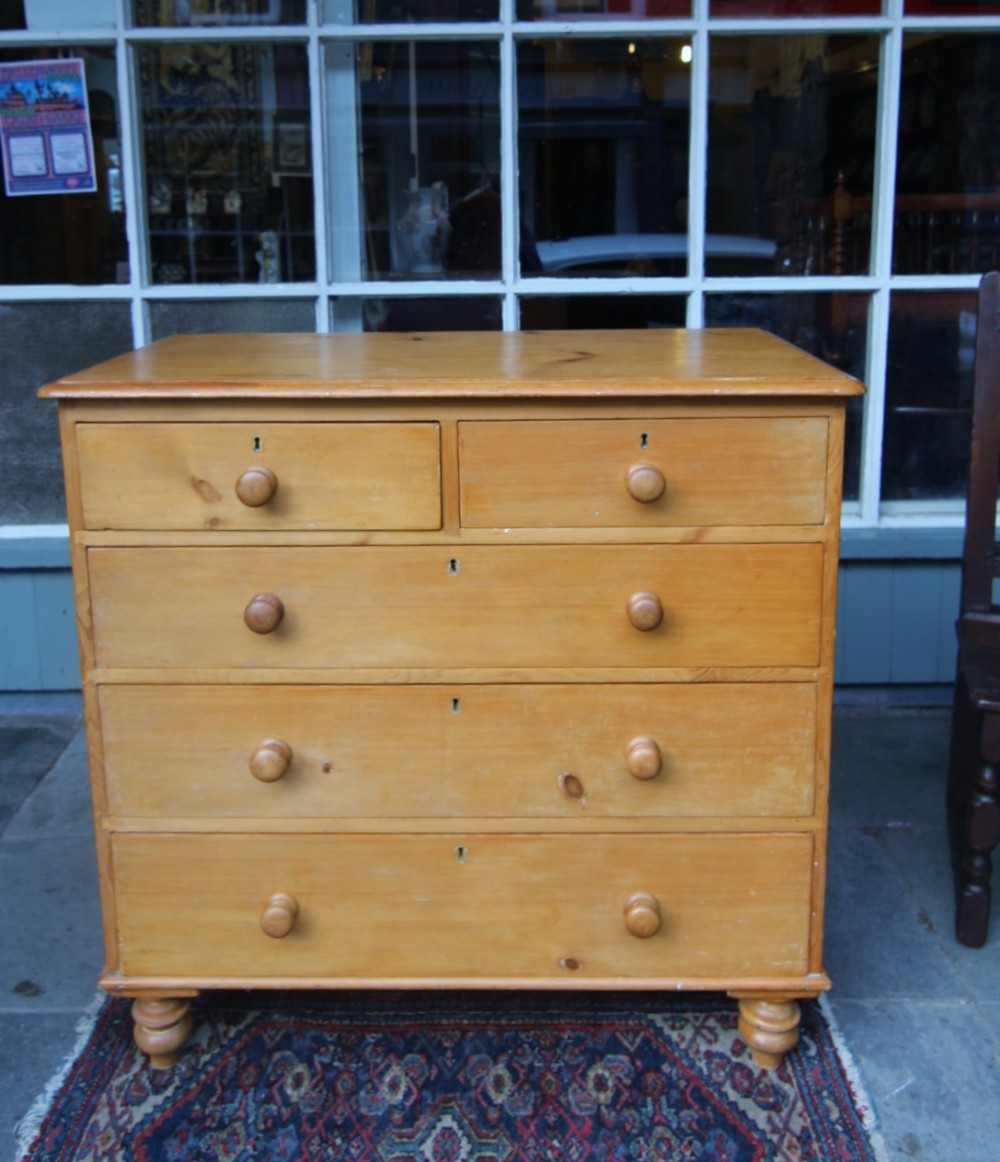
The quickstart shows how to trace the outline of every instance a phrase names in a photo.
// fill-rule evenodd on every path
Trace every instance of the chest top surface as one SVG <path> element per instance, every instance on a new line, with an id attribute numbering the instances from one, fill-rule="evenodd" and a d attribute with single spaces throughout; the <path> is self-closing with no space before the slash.
<path id="1" fill-rule="evenodd" d="M 54 382 L 41 390 L 42 397 L 59 399 L 254 398 L 314 399 L 443 398 L 605 398 L 757 396 L 848 397 L 863 391 L 860 382 L 768 333 L 746 329 L 697 330 L 407 333 L 341 334 L 230 334 L 170 337 Z"/>

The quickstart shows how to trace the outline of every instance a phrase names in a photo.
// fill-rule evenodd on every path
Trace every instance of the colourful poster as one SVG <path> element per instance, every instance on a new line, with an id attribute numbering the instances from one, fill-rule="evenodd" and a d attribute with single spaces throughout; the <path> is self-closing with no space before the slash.
<path id="1" fill-rule="evenodd" d="M 0 63 L 0 148 L 2 152 L 5 188 L 8 195 L 51 194 L 96 191 L 94 153 L 89 119 L 83 60 L 73 59 Z"/>

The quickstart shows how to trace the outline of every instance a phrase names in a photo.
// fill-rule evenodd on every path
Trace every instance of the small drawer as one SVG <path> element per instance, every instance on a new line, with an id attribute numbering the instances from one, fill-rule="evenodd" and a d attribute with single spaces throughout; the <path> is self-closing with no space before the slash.
<path id="1" fill-rule="evenodd" d="M 99 666 L 228 668 L 233 667 L 385 668 L 814 666 L 819 662 L 823 545 L 515 546 L 382 546 L 310 548 L 90 548 L 87 553 L 96 659 Z"/>
<path id="2" fill-rule="evenodd" d="M 199 978 L 348 981 L 519 981 L 719 979 L 801 975 L 808 971 L 813 845 L 809 834 L 661 836 L 320 835 L 155 835 L 118 833 L 112 843 L 120 971 L 126 975 Z"/>
<path id="3" fill-rule="evenodd" d="M 460 427 L 461 519 L 466 527 L 570 527 L 726 526 L 818 524 L 825 522 L 828 426 L 826 417 L 733 417 L 598 421 L 465 421 Z"/>
<path id="4" fill-rule="evenodd" d="M 808 816 L 813 809 L 813 769 L 817 739 L 817 698 L 813 684 L 764 684 L 337 687 L 103 686 L 99 692 L 109 813 L 118 818 L 540 818 L 569 820 L 618 817 L 652 819 Z"/>
<path id="5" fill-rule="evenodd" d="M 441 523 L 439 425 L 432 423 L 181 423 L 80 423 L 76 430 L 81 479 L 84 526 L 89 529 L 180 530 L 373 530 L 438 529 Z"/>

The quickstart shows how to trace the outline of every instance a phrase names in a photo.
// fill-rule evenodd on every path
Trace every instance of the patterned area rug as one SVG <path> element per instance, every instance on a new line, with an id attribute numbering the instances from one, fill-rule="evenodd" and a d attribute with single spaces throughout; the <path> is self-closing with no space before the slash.
<path id="1" fill-rule="evenodd" d="M 884 1159 L 881 1144 L 865 1127 L 871 1113 L 820 1005 L 804 1004 L 801 1042 L 776 1072 L 758 1069 L 736 1030 L 736 1003 L 717 996 L 514 994 L 382 994 L 311 996 L 214 995 L 197 1006 L 195 1034 L 173 1070 L 153 1070 L 133 1047 L 129 1006 L 121 1000 L 104 1003 L 81 1036 L 80 1050 L 21 1125 L 18 1158 L 35 1162 L 326 1162 L 548 1162 L 697 1160 L 701 1162 L 873 1162 Z"/>

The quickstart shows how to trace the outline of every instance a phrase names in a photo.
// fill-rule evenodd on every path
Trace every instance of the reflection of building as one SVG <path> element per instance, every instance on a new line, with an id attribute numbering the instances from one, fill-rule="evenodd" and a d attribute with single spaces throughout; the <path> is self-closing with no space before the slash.
<path id="1" fill-rule="evenodd" d="M 878 0 L 713 0 L 693 6 L 685 0 L 427 0 L 319 0 L 317 24 L 308 25 L 306 0 L 128 0 L 133 27 L 117 29 L 115 5 L 62 4 L 57 47 L 36 0 L 21 0 L 0 13 L 0 63 L 72 54 L 84 59 L 100 188 L 71 198 L 0 198 L 0 325 L 7 358 L 0 387 L 10 433 L 0 498 L 0 582 L 37 658 L 52 615 L 26 607 L 25 586 L 65 585 L 61 498 L 51 419 L 32 399 L 40 381 L 173 331 L 761 325 L 866 380 L 871 393 L 852 414 L 847 451 L 841 678 L 853 681 L 944 681 L 950 677 L 953 604 L 967 441 L 971 313 L 979 272 L 1000 262 L 1000 17 L 978 4 L 904 0 L 886 17 Z M 426 262 L 400 248 L 400 224 L 417 204 L 440 245 Z M 899 650 L 896 626 L 909 608 L 940 629 Z M 6 682 L 59 685 L 36 664 Z"/>

